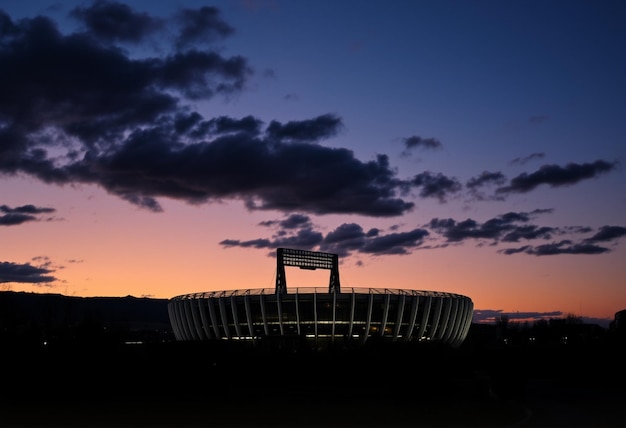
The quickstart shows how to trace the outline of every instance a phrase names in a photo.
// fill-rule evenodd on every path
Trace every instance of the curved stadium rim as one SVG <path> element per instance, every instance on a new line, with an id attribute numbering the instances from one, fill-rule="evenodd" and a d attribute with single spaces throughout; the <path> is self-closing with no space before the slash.
<path id="1" fill-rule="evenodd" d="M 453 297 L 465 298 L 466 296 L 454 293 L 426 290 L 417 290 L 384 288 L 366 288 L 352 287 L 345 291 L 345 286 L 342 291 L 337 291 L 338 294 L 381 294 L 404 295 L 408 296 Z M 225 290 L 190 293 L 176 296 L 169 300 L 179 300 L 205 298 L 225 297 L 251 295 L 275 295 L 277 291 L 273 288 L 260 288 L 256 289 L 245 289 Z M 328 287 L 292 287 L 287 294 L 333 294 L 328 291 Z"/>

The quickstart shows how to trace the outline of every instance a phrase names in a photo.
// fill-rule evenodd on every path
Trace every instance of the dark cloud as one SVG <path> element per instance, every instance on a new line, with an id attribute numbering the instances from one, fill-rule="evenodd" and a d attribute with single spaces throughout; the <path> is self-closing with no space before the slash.
<path id="1" fill-rule="evenodd" d="M 425 138 L 418 136 L 409 136 L 411 137 L 402 138 L 400 139 L 404 145 L 404 149 L 399 156 L 403 157 L 407 157 L 411 156 L 412 152 L 419 149 L 424 150 L 433 150 L 433 151 L 441 149 L 443 146 L 441 142 L 437 139 L 433 138 Z"/>
<path id="2" fill-rule="evenodd" d="M 246 247 L 265 248 L 290 247 L 335 253 L 344 258 L 353 254 L 386 255 L 408 254 L 417 249 L 434 249 L 446 247 L 449 243 L 460 244 L 470 240 L 495 246 L 499 244 L 541 240 L 546 241 L 562 235 L 577 235 L 593 233 L 593 229 L 588 227 L 551 227 L 529 223 L 538 216 L 552 213 L 553 209 L 537 209 L 530 212 L 509 212 L 492 218 L 482 223 L 470 218 L 460 221 L 450 218 L 445 219 L 433 218 L 425 227 L 413 229 L 409 231 L 398 231 L 398 227 L 391 227 L 392 233 L 385 233 L 377 228 L 370 228 L 366 233 L 362 226 L 356 223 L 344 223 L 325 235 L 316 230 L 309 216 L 298 214 L 291 215 L 281 220 L 271 220 L 260 222 L 261 226 L 277 228 L 272 239 L 263 238 L 243 241 L 232 239 L 223 240 L 219 244 L 225 247 Z M 566 254 L 601 254 L 612 250 L 595 245 L 594 242 L 618 239 L 626 235 L 626 228 L 615 226 L 604 226 L 590 238 L 574 241 L 569 239 L 537 245 L 528 245 L 497 250 L 502 255 L 526 254 L 540 256 Z M 430 241 L 438 241 L 437 234 L 446 240 L 432 245 L 425 246 L 426 238 Z"/>
<path id="3" fill-rule="evenodd" d="M 379 236 L 379 235 L 381 232 L 381 230 L 377 228 L 370 228 L 366 234 L 367 237 L 374 237 Z M 393 231 L 393 228 L 392 229 Z"/>
<path id="4" fill-rule="evenodd" d="M 533 153 L 529 155 L 524 157 L 519 157 L 514 159 L 509 162 L 510 165 L 523 165 L 533 160 L 545 158 L 545 153 Z"/>
<path id="5" fill-rule="evenodd" d="M 278 226 L 283 229 L 293 229 L 311 226 L 311 220 L 309 216 L 301 214 L 295 214 L 287 215 L 286 218 L 282 220 L 271 220 L 258 223 L 263 226 Z"/>
<path id="6" fill-rule="evenodd" d="M 0 37 L 0 61 L 11 66 L 0 68 L 0 90 L 3 94 L 0 103 L 0 169 L 9 172 L 21 170 L 34 175 L 54 177 L 49 171 L 39 171 L 40 167 L 50 169 L 64 160 L 49 158 L 48 151 L 53 148 L 71 148 L 83 154 L 97 155 L 105 150 L 113 149 L 122 141 L 125 134 L 144 126 L 149 126 L 182 109 L 178 95 L 194 99 L 226 93 L 241 89 L 251 71 L 245 59 L 238 57 L 226 58 L 213 51 L 177 51 L 168 56 L 133 59 L 121 49 L 100 42 L 97 34 L 61 34 L 52 20 L 41 17 L 14 22 L 1 11 L 4 24 Z M 59 170 L 57 179 L 64 179 L 64 170 Z"/>
<path id="7" fill-rule="evenodd" d="M 342 126 L 341 120 L 338 116 L 330 114 L 326 114 L 310 120 L 298 121 L 293 121 L 283 124 L 277 121 L 272 121 L 267 128 L 267 137 L 271 140 L 286 142 L 313 142 L 335 136 Z"/>
<path id="8" fill-rule="evenodd" d="M 502 242 L 518 242 L 521 240 L 546 239 L 550 239 L 557 230 L 552 227 L 541 227 L 534 225 L 523 225 L 515 228 L 502 236 Z"/>
<path id="9" fill-rule="evenodd" d="M 432 230 L 442 235 L 448 242 L 459 243 L 468 240 L 477 240 L 494 245 L 505 243 L 535 240 L 549 240 L 558 235 L 590 233 L 593 229 L 586 227 L 557 227 L 540 226 L 527 223 L 534 217 L 538 215 L 552 212 L 552 210 L 535 210 L 529 213 L 521 212 L 510 212 L 493 218 L 481 223 L 471 219 L 459 221 L 449 218 L 445 219 L 435 218 L 431 220 L 427 226 Z M 498 251 L 503 255 L 526 254 L 540 256 L 566 254 L 599 254 L 612 251 L 608 248 L 594 245 L 595 242 L 612 240 L 626 235 L 625 228 L 614 226 L 605 226 L 592 237 L 575 242 L 567 239 L 535 246 L 529 245 L 513 248 L 502 249 Z"/>
<path id="10" fill-rule="evenodd" d="M 37 219 L 35 216 L 23 214 L 11 213 L 13 214 L 6 214 L 0 216 L 0 226 L 12 226 L 22 224 L 26 222 L 32 221 L 36 221 Z"/>
<path id="11" fill-rule="evenodd" d="M 538 256 L 559 255 L 565 254 L 580 255 L 580 254 L 587 255 L 601 254 L 611 251 L 609 248 L 607 248 L 591 244 L 583 243 L 574 243 L 569 240 L 564 240 L 560 241 L 536 246 L 529 246 L 529 245 L 517 248 L 511 248 L 499 251 L 503 254 L 508 255 L 521 253 Z"/>
<path id="12" fill-rule="evenodd" d="M 413 204 L 394 197 L 399 180 L 395 179 L 386 157 L 380 156 L 374 161 L 363 163 L 355 158 L 350 150 L 323 147 L 315 144 L 270 142 L 262 138 L 255 138 L 245 135 L 225 135 L 208 142 L 190 144 L 174 144 L 168 131 L 153 129 L 133 133 L 128 137 L 124 145 L 113 151 L 94 158 L 87 156 L 65 170 L 71 172 L 75 181 L 99 183 L 110 192 L 128 200 L 156 210 L 158 206 L 154 198 L 162 196 L 198 203 L 225 198 L 244 199 L 248 208 L 256 210 L 271 209 L 290 211 L 300 210 L 319 214 L 332 213 L 355 213 L 377 216 L 399 215 L 412 208 Z"/>
<path id="13" fill-rule="evenodd" d="M 554 209 L 550 208 L 548 209 L 536 209 L 532 211 L 529 213 L 531 216 L 535 216 L 545 214 L 550 214 L 554 212 Z"/>
<path id="14" fill-rule="evenodd" d="M 322 240 L 322 234 L 309 228 L 305 228 L 297 231 L 296 233 L 289 235 L 278 233 L 279 237 L 271 240 L 269 239 L 256 239 L 244 241 L 231 239 L 226 239 L 218 243 L 224 247 L 236 247 L 261 249 L 268 248 L 272 249 L 282 247 L 286 247 L 304 249 L 312 249 L 318 245 L 319 245 Z"/>
<path id="15" fill-rule="evenodd" d="M 341 225 L 334 230 L 328 233 L 324 238 L 320 246 L 320 250 L 326 252 L 336 253 L 342 256 L 346 256 L 353 251 L 357 251 L 363 248 L 368 237 L 361 226 L 355 223 L 346 223 Z"/>
<path id="16" fill-rule="evenodd" d="M 535 172 L 530 174 L 524 173 L 510 180 L 510 185 L 497 189 L 497 193 L 524 193 L 534 189 L 538 186 L 544 184 L 554 187 L 574 184 L 582 180 L 593 178 L 610 171 L 616 168 L 616 163 L 612 163 L 601 160 L 594 161 L 596 162 L 582 164 L 570 163 L 563 167 L 556 165 L 545 165 Z"/>
<path id="17" fill-rule="evenodd" d="M 110 1 L 99 0 L 94 2 L 88 7 L 77 7 L 70 12 L 71 16 L 81 21 L 86 25 L 88 32 L 94 35 L 100 39 L 114 42 L 121 41 L 137 43 L 143 40 L 145 36 L 160 30 L 165 25 L 162 20 L 152 17 L 147 14 L 133 11 L 128 5 Z"/>
<path id="18" fill-rule="evenodd" d="M 360 224 L 352 223 L 344 223 L 325 235 L 315 230 L 307 216 L 291 216 L 286 220 L 271 220 L 262 222 L 261 226 L 278 226 L 282 229 L 278 230 L 272 239 L 256 239 L 244 241 L 229 239 L 224 240 L 218 243 L 224 247 L 243 247 L 266 248 L 288 247 L 321 251 L 335 253 L 343 257 L 356 253 L 375 255 L 408 254 L 413 250 L 422 245 L 423 241 L 429 234 L 425 229 L 415 229 L 408 232 L 396 232 L 383 235 L 379 229 L 373 228 L 365 232 Z M 294 230 L 296 224 L 302 224 L 301 228 Z M 293 217 L 296 217 L 297 221 L 292 223 Z"/>
<path id="19" fill-rule="evenodd" d="M 322 233 L 316 231 L 311 228 L 307 227 L 297 231 L 295 234 L 289 236 L 285 236 L 275 240 L 274 243 L 274 247 L 287 247 L 307 249 L 312 249 L 321 243 L 323 239 Z"/>
<path id="20" fill-rule="evenodd" d="M 198 43 L 205 43 L 224 38 L 234 33 L 234 28 L 221 19 L 219 10 L 214 7 L 205 6 L 198 9 L 184 9 L 177 15 L 178 21 L 181 25 L 180 33 L 176 41 L 177 46 L 181 48 Z"/>
<path id="21" fill-rule="evenodd" d="M 465 186 L 469 191 L 472 200 L 502 200 L 502 198 L 495 195 L 488 195 L 481 191 L 481 188 L 501 185 L 506 182 L 506 178 L 502 172 L 493 172 L 483 171 L 479 176 L 473 177 L 466 182 Z"/>
<path id="22" fill-rule="evenodd" d="M 462 188 L 462 186 L 456 178 L 451 178 L 439 173 L 436 174 L 426 171 L 416 175 L 410 182 L 412 186 L 417 187 L 421 189 L 419 195 L 425 198 L 435 197 L 439 199 L 440 202 L 445 202 L 451 194 L 459 192 Z"/>
<path id="23" fill-rule="evenodd" d="M 413 229 L 412 231 L 392 233 L 386 235 L 378 236 L 368 239 L 360 252 L 379 255 L 402 254 L 408 254 L 414 249 L 422 244 L 425 237 L 429 236 L 429 232 L 423 229 Z"/>
<path id="24" fill-rule="evenodd" d="M 172 127 L 172 132 L 180 138 L 186 137 L 192 140 L 197 140 L 225 135 L 239 135 L 250 138 L 257 136 L 261 132 L 263 123 L 259 120 L 250 115 L 239 119 L 232 118 L 225 116 L 216 117 L 209 120 L 204 120 L 202 116 L 196 112 L 188 113 L 185 112 L 176 114 Z"/>
<path id="25" fill-rule="evenodd" d="M 473 189 L 481 187 L 486 185 L 497 184 L 497 185 L 502 184 L 506 181 L 506 177 L 500 172 L 493 172 L 483 171 L 479 176 L 469 179 L 466 183 L 466 187 Z"/>
<path id="26" fill-rule="evenodd" d="M 55 212 L 55 209 L 46 207 L 37 207 L 31 204 L 20 206 L 12 208 L 6 205 L 0 205 L 0 212 L 9 213 L 35 214 L 48 213 Z"/>
<path id="27" fill-rule="evenodd" d="M 402 138 L 406 151 L 418 148 L 429 149 L 434 150 L 442 148 L 442 143 L 438 139 L 432 138 L 423 138 L 419 136 L 410 136 L 412 137 Z"/>
<path id="28" fill-rule="evenodd" d="M 585 242 L 589 243 L 600 242 L 605 242 L 615 240 L 622 237 L 626 236 L 626 227 L 616 226 L 604 226 L 595 234 L 589 238 L 585 239 Z"/>
<path id="29" fill-rule="evenodd" d="M 51 213 L 56 210 L 52 208 L 42 207 L 37 207 L 31 204 L 27 205 L 12 208 L 6 205 L 0 205 L 0 212 L 5 214 L 0 215 L 0 226 L 10 226 L 22 224 L 26 222 L 40 220 L 36 215 L 41 214 Z"/>
<path id="30" fill-rule="evenodd" d="M 20 264 L 9 262 L 0 262 L 0 283 L 30 283 L 34 284 L 49 283 L 57 280 L 55 277 L 49 274 L 55 271 L 53 270 L 41 267 L 36 267 L 30 264 Z"/>
<path id="31" fill-rule="evenodd" d="M 266 239 L 257 239 L 244 241 L 231 239 L 226 239 L 218 243 L 225 247 L 231 247 L 254 248 L 260 249 L 263 248 L 274 248 L 274 246 L 270 240 Z"/>
<path id="32" fill-rule="evenodd" d="M 523 212 L 510 212 L 488 220 L 482 224 L 472 219 L 467 219 L 460 222 L 450 218 L 446 219 L 434 218 L 429 222 L 429 227 L 441 234 L 450 242 L 459 242 L 468 239 L 484 239 L 497 241 L 507 236 L 509 240 L 515 241 L 515 237 L 519 237 L 537 235 L 537 237 L 549 234 L 552 230 L 549 229 L 539 233 L 537 227 L 524 225 L 520 226 L 519 223 L 525 223 L 530 220 L 531 214 Z"/>
<path id="33" fill-rule="evenodd" d="M 341 117 L 331 114 L 284 123 L 274 120 L 264 129 L 262 121 L 254 117 L 234 118 L 223 116 L 206 119 L 185 103 L 242 90 L 253 72 L 246 59 L 238 56 L 226 57 L 205 43 L 232 34 L 232 28 L 220 19 L 218 9 L 183 10 L 176 20 L 162 21 L 115 2 L 99 2 L 73 10 L 72 15 L 86 24 L 80 33 L 62 34 L 52 20 L 42 16 L 15 22 L 1 11 L 0 62 L 13 65 L 0 70 L 0 174 L 24 173 L 54 184 L 96 184 L 129 202 L 156 212 L 161 210 L 158 198 L 172 198 L 195 204 L 226 199 L 241 200 L 250 209 L 296 211 L 315 213 L 351 213 L 374 216 L 396 216 L 411 210 L 415 205 L 396 196 L 409 184 L 397 178 L 385 154 L 367 163 L 356 159 L 351 151 L 319 146 L 319 141 L 336 135 L 343 127 Z M 177 22 L 181 29 L 179 39 L 171 39 L 170 54 L 135 58 L 114 43 L 118 41 L 141 41 L 143 36 L 168 34 L 160 24 Z"/>

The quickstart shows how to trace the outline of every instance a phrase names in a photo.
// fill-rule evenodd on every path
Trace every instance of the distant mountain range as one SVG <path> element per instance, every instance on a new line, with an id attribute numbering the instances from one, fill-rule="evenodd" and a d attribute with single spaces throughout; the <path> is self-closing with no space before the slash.
<path id="1" fill-rule="evenodd" d="M 132 296 L 120 297 L 77 297 L 58 294 L 46 294 L 4 291 L 0 293 L 0 332 L 5 337 L 26 334 L 34 335 L 38 332 L 46 336 L 70 330 L 112 331 L 137 332 L 153 331 L 171 335 L 171 327 L 167 309 L 168 299 L 138 298 Z"/>

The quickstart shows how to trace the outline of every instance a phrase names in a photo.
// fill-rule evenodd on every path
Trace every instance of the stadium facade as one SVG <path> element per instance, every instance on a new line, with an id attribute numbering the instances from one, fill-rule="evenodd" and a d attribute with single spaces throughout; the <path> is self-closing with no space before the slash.
<path id="1" fill-rule="evenodd" d="M 266 339 L 302 339 L 319 347 L 331 343 L 346 343 L 363 344 L 368 341 L 380 339 L 389 341 L 436 342 L 457 348 L 466 338 L 473 316 L 473 301 L 468 297 L 454 293 L 383 288 L 351 288 L 341 290 L 337 254 L 285 248 L 277 248 L 276 285 L 274 289 L 257 289 L 218 291 L 187 294 L 174 297 L 168 302 L 168 313 L 176 341 L 228 340 L 257 342 Z M 330 269 L 329 287 L 287 288 L 285 266 L 294 266 L 303 269 Z"/>

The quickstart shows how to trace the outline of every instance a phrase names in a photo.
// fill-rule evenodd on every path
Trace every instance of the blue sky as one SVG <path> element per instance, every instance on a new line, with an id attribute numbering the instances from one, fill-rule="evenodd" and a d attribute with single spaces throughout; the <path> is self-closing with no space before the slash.
<path id="1" fill-rule="evenodd" d="M 605 323 L 626 306 L 625 266 L 626 206 L 624 162 L 626 157 L 626 5 L 620 1 L 299 1 L 55 2 L 49 1 L 1 2 L 3 29 L 0 51 L 5 102 L 0 104 L 0 225 L 0 239 L 13 244 L 0 251 L 0 282 L 10 289 L 89 295 L 142 295 L 165 297 L 208 289 L 255 288 L 253 271 L 230 269 L 232 261 L 243 258 L 250 267 L 272 266 L 272 253 L 278 245 L 340 253 L 345 282 L 358 286 L 443 290 L 469 295 L 483 313 L 552 315 L 573 313 Z M 221 280 L 209 281 L 198 267 L 201 252 L 216 263 L 210 273 Z M 51 47 L 43 49 L 41 21 L 54 28 Z M 190 128 L 181 131 L 184 116 Z"/>

